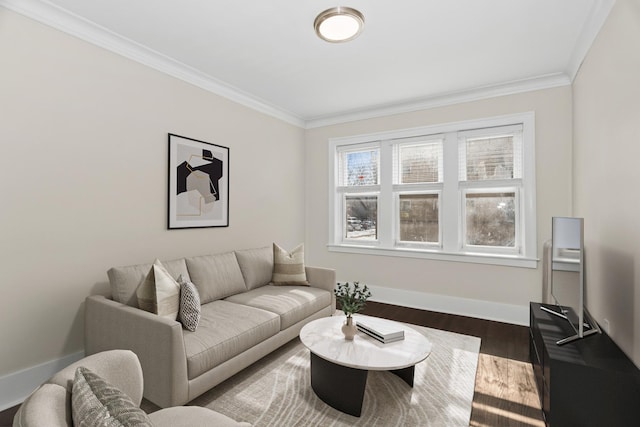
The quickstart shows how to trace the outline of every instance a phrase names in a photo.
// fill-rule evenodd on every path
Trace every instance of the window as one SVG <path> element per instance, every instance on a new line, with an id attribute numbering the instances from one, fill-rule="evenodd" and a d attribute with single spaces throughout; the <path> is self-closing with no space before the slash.
<path id="1" fill-rule="evenodd" d="M 393 213 L 396 219 L 395 247 L 435 247 L 441 243 L 440 226 L 440 201 L 443 185 L 443 139 L 440 135 L 391 140 L 393 169 L 393 195 L 395 208 Z"/>
<path id="2" fill-rule="evenodd" d="M 336 139 L 330 141 L 330 158 L 336 159 L 330 163 L 330 226 L 329 249 L 335 251 L 418 257 L 530 267 L 536 268 L 535 191 L 533 112 L 511 116 Z"/>
<path id="3" fill-rule="evenodd" d="M 343 241 L 364 242 L 377 240 L 378 202 L 378 196 L 380 191 L 379 180 L 379 166 L 380 152 L 376 145 L 368 146 L 359 146 L 347 146 L 338 150 L 338 157 L 339 183 L 337 191 L 341 198 L 340 210 Z"/>

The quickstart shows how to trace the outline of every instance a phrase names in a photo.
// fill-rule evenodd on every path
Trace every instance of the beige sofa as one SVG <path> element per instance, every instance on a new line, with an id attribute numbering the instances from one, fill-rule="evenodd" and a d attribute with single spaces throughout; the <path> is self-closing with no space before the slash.
<path id="1" fill-rule="evenodd" d="M 180 275 L 196 284 L 201 300 L 201 318 L 198 328 L 193 332 L 184 329 L 180 323 L 142 310 L 137 307 L 136 289 L 149 272 L 151 264 L 113 268 L 108 271 L 113 297 L 91 296 L 87 298 L 85 311 L 85 353 L 90 354 L 112 349 L 130 349 L 138 356 L 144 372 L 145 382 L 144 397 L 162 408 L 185 404 L 296 337 L 303 326 L 311 320 L 332 315 L 335 310 L 335 270 L 306 266 L 306 275 L 310 286 L 275 286 L 270 283 L 273 267 L 273 248 L 258 248 L 213 255 L 185 258 L 163 262 L 168 272 L 176 278 Z"/>
<path id="2" fill-rule="evenodd" d="M 13 420 L 13 427 L 68 427 L 73 426 L 72 416 L 71 393 L 74 376 L 76 369 L 81 366 L 89 369 L 128 396 L 135 405 L 139 406 L 142 398 L 143 390 L 143 376 L 139 362 L 135 354 L 126 350 L 113 350 L 89 356 L 65 368 L 31 394 L 20 407 Z M 251 426 L 243 422 L 237 422 L 222 414 L 200 407 L 192 407 L 175 407 L 159 410 L 149 415 L 150 420 L 155 427 L 178 427 L 211 426 L 230 427 Z"/>

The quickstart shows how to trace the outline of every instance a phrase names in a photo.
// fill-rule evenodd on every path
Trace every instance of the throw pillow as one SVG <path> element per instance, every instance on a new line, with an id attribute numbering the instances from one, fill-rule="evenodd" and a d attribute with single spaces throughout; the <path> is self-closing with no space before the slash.
<path id="1" fill-rule="evenodd" d="M 184 279 L 181 274 L 178 279 L 178 283 L 180 284 L 180 306 L 178 319 L 182 324 L 184 328 L 192 332 L 196 330 L 201 316 L 201 307 L 200 298 L 197 289 L 193 283 Z"/>
<path id="2" fill-rule="evenodd" d="M 74 427 L 96 427 L 100 426 L 119 427 L 137 427 L 152 426 L 150 419 L 143 410 L 136 406 L 132 400 L 124 393 L 87 368 L 79 366 L 76 370 L 72 386 L 71 403 L 71 410 Z"/>
<path id="3" fill-rule="evenodd" d="M 160 261 L 156 259 L 145 279 L 136 290 L 139 308 L 162 316 L 176 321 L 179 310 L 180 296 L 180 286 L 167 271 Z"/>
<path id="4" fill-rule="evenodd" d="M 288 252 L 275 243 L 273 244 L 274 262 L 272 281 L 273 285 L 309 285 L 306 276 L 304 261 L 304 246 L 302 243 L 290 252 Z"/>

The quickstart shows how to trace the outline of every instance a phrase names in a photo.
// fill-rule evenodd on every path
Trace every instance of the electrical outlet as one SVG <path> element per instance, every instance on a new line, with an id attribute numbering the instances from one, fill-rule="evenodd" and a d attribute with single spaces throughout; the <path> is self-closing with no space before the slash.
<path id="1" fill-rule="evenodd" d="M 609 320 L 605 318 L 604 320 L 603 318 L 603 328 L 608 335 L 610 335 L 610 324 Z"/>

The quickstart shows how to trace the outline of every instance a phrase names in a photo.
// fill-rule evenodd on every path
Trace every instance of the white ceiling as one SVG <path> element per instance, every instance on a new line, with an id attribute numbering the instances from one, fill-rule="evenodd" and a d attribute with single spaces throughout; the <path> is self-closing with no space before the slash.
<path id="1" fill-rule="evenodd" d="M 1 5 L 257 109 L 299 125 L 308 127 L 409 110 L 427 106 L 546 87 L 569 85 L 615 0 L 354 0 L 337 2 L 325 0 L 195 0 L 181 1 L 159 0 L 0 0 Z M 313 20 L 319 12 L 337 5 L 354 7 L 365 15 L 365 29 L 358 38 L 348 43 L 332 44 L 320 40 L 314 33 Z"/>

